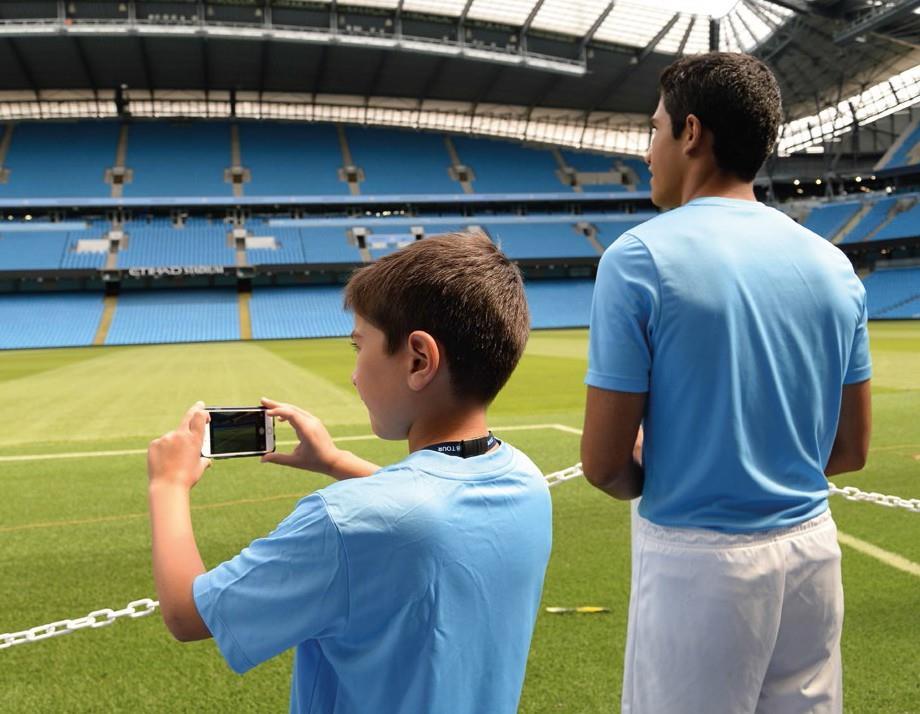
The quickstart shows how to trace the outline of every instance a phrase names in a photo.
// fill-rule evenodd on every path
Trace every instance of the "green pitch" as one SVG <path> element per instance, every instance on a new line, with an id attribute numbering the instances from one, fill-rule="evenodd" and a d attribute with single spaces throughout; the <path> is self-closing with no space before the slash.
<path id="1" fill-rule="evenodd" d="M 369 439 L 365 412 L 350 383 L 352 355 L 345 339 L 8 352 L 0 355 L 0 633 L 19 630 L 154 595 L 150 569 L 144 448 L 150 439 L 173 427 L 189 404 L 200 398 L 210 403 L 248 404 L 264 395 L 300 405 L 323 417 L 335 436 L 349 436 L 348 447 L 377 462 L 395 461 L 405 455 L 405 445 Z M 0 650 L 0 709 L 11 712 L 105 711 L 202 712 L 287 711 L 290 652 L 240 677 L 230 673 L 211 642 L 176 644 L 156 615 L 138 620 L 121 619 L 112 627 Z M 544 593 L 544 606 L 603 606 L 610 613 L 539 615 L 521 706 L 523 713 L 611 712 L 618 708 L 629 582 L 629 509 L 576 480 L 554 487 L 554 549 Z M 846 706 L 849 712 L 915 712 L 920 695 L 915 665 L 920 578 L 883 561 L 892 555 L 920 564 L 920 514 L 831 498 L 840 532 L 883 549 L 880 558 L 843 545 L 846 606 L 844 641 Z M 491 412 L 495 433 L 526 451 L 547 474 L 576 463 L 584 397 L 585 331 L 534 333 L 522 364 Z M 906 497 L 920 497 L 916 480 L 920 459 L 920 324 L 872 324 L 875 426 L 870 464 L 863 473 L 836 478 L 836 482 Z M 214 566 L 274 527 L 300 497 L 326 484 L 326 478 L 247 460 L 216 462 L 193 493 L 195 527 L 205 563 Z M 278 438 L 293 438 L 285 425 Z"/>

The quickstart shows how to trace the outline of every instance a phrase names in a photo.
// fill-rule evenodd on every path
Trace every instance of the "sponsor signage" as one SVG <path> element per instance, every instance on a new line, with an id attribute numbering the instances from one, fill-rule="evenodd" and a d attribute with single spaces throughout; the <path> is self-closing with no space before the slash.
<path id="1" fill-rule="evenodd" d="M 167 266 L 145 267 L 134 267 L 127 270 L 128 274 L 132 277 L 149 277 L 158 278 L 167 276 L 170 277 L 191 276 L 212 275 L 222 275 L 225 271 L 223 266 L 207 265 L 201 265 L 199 266 Z"/>

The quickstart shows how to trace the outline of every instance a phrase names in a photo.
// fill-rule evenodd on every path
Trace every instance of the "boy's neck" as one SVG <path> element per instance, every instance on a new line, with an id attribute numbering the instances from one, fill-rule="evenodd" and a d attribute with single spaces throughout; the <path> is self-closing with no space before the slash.
<path id="1" fill-rule="evenodd" d="M 413 453 L 433 444 L 479 438 L 488 435 L 487 415 L 484 407 L 479 407 L 472 409 L 464 410 L 458 409 L 448 418 L 431 419 L 421 418 L 417 419 L 409 429 L 408 438 L 409 452 Z"/>

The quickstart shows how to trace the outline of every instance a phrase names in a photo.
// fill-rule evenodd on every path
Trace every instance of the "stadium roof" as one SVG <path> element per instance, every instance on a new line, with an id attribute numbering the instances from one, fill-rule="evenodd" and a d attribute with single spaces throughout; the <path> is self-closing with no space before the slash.
<path id="1" fill-rule="evenodd" d="M 834 127 L 840 121 L 838 108 L 897 77 L 920 65 L 920 0 L 385 0 L 256 0 L 109 2 L 11 1 L 0 3 L 0 92 L 0 117 L 31 116 L 2 108 L 11 102 L 47 103 L 78 95 L 106 105 L 96 115 L 117 111 L 112 92 L 121 87 L 135 108 L 160 101 L 159 116 L 177 110 L 179 99 L 218 103 L 202 113 L 219 117 L 225 104 L 234 114 L 237 100 L 305 105 L 365 106 L 363 121 L 374 122 L 379 114 L 366 109 L 383 106 L 456 113 L 469 117 L 471 126 L 481 116 L 531 120 L 536 116 L 588 129 L 613 123 L 639 126 L 657 101 L 657 75 L 675 56 L 715 49 L 756 53 L 773 65 L 782 86 L 787 117 L 814 126 L 829 126 L 818 114 L 834 107 Z M 890 106 L 912 103 L 920 92 L 894 84 Z M 866 111 L 850 111 L 850 120 L 863 121 Z M 511 129 L 512 134 L 535 139 L 528 130 Z M 310 118 L 298 109 L 290 118 Z M 54 116 L 54 110 L 41 109 L 42 116 Z"/>

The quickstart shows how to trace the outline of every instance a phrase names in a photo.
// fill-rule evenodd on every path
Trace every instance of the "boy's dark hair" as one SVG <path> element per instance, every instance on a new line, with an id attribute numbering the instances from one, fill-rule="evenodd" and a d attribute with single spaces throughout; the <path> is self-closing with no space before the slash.
<path id="1" fill-rule="evenodd" d="M 522 355 L 529 333 L 530 318 L 520 272 L 482 232 L 466 232 L 427 237 L 354 272 L 345 290 L 345 306 L 385 333 L 388 353 L 396 353 L 413 330 L 426 331 L 444 347 L 452 386 L 456 395 L 485 404 L 490 403 L 507 381 Z"/>
<path id="2" fill-rule="evenodd" d="M 681 137 L 688 114 L 694 114 L 713 135 L 715 160 L 721 170 L 734 174 L 743 181 L 751 181 L 773 150 L 782 118 L 782 106 L 779 86 L 771 70 L 761 61 L 747 54 L 711 52 L 707 54 L 683 57 L 670 65 L 661 73 L 659 89 L 671 121 L 674 139 Z"/>

